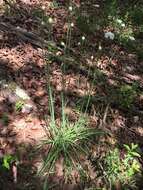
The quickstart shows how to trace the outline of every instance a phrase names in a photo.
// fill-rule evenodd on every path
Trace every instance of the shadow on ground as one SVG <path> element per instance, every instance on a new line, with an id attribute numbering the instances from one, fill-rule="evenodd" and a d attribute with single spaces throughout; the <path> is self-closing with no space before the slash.
<path id="1" fill-rule="evenodd" d="M 51 63 L 48 59 L 47 64 L 50 64 L 50 75 L 53 92 L 55 99 L 56 116 L 60 118 L 61 112 L 60 108 L 61 104 L 61 99 L 60 95 L 61 91 L 64 91 L 65 98 L 67 105 L 74 111 L 83 105 L 85 107 L 90 93 L 90 101 L 88 109 L 88 115 L 94 116 L 96 121 L 93 127 L 97 127 L 103 119 L 106 108 L 108 104 L 110 108 L 107 113 L 105 126 L 110 132 L 114 134 L 118 144 L 122 145 L 132 143 L 130 142 L 138 143 L 142 149 L 143 131 L 142 132 L 143 121 L 143 100 L 140 93 L 143 89 L 142 60 L 139 60 L 134 52 L 126 52 L 126 50 L 115 43 L 111 43 L 105 42 L 106 48 L 100 52 L 93 48 L 92 53 L 95 57 L 91 61 L 91 52 L 86 51 L 87 56 L 80 54 L 81 59 L 73 57 L 73 63 L 67 62 L 66 65 L 66 70 L 64 75 L 61 68 L 62 62 L 53 59 Z M 0 54 L 0 80 L 4 80 L 8 83 L 14 82 L 26 91 L 29 96 L 36 107 L 36 113 L 40 119 L 44 119 L 44 116 L 49 114 L 48 109 L 48 100 L 47 83 L 45 75 L 45 63 L 41 49 L 34 47 L 28 43 L 24 42 L 13 33 L 7 32 L 2 35 L 8 37 L 2 40 L 4 45 L 1 45 Z M 46 36 L 48 31 L 45 25 L 44 28 L 44 34 L 41 25 L 41 19 L 44 12 L 38 7 L 30 7 L 22 3 L 19 8 L 14 6 L 9 12 L 5 12 L 0 18 L 3 22 L 11 24 L 16 27 L 19 26 L 33 32 L 38 31 L 38 34 Z M 33 163 L 27 155 L 32 152 L 33 147 L 31 146 L 22 153 L 22 150 L 19 151 L 19 155 L 23 155 L 21 162 L 18 166 L 18 184 L 13 187 L 15 189 L 41 190 L 43 185 L 41 179 L 36 176 L 36 169 Z M 131 103 L 131 106 L 122 105 L 124 96 L 120 99 L 119 93 L 122 85 L 133 85 L 136 84 L 136 90 L 137 94 Z M 4 111 L 9 117 L 9 123 L 12 118 L 15 119 L 14 106 L 9 103 L 3 94 L 0 100 L 0 118 Z M 11 189 L 13 177 L 11 172 L 6 172 L 3 179 L 1 181 L 2 190 Z M 22 145 L 17 145 L 15 134 L 11 134 L 11 139 L 12 143 L 9 149 L 14 153 L 17 152 L 16 147 L 20 147 Z M 57 183 L 58 185 L 57 189 L 59 190 L 59 184 L 63 184 L 63 179 L 59 178 L 60 179 L 47 179 L 52 183 Z M 76 187 L 65 187 L 65 189 L 83 189 L 82 185 L 77 184 Z M 62 81 L 63 75 L 66 82 L 65 90 L 62 89 Z M 8 141 L 7 133 L 2 139 Z M 59 40 L 62 35 L 58 33 L 55 38 L 59 35 Z M 80 52 L 80 48 L 77 47 L 77 52 Z M 100 60 L 95 60 L 97 56 Z M 44 19 L 48 19 L 46 15 Z"/>

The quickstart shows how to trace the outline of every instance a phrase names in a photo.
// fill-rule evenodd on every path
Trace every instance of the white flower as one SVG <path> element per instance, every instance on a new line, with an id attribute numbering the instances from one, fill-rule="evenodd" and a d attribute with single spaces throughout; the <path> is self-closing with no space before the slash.
<path id="1" fill-rule="evenodd" d="M 125 23 L 120 19 L 116 19 L 116 21 L 120 26 L 125 27 Z"/>
<path id="2" fill-rule="evenodd" d="M 124 27 L 125 27 L 125 23 L 122 23 L 121 26 Z"/>
<path id="3" fill-rule="evenodd" d="M 48 20 L 48 21 L 51 25 L 53 23 L 53 19 L 50 17 Z"/>
<path id="4" fill-rule="evenodd" d="M 104 35 L 104 36 L 106 39 L 110 39 L 113 40 L 115 38 L 115 34 L 112 32 L 106 32 Z"/>
<path id="5" fill-rule="evenodd" d="M 95 59 L 94 58 L 93 54 L 91 57 L 91 60 Z"/>
<path id="6" fill-rule="evenodd" d="M 124 22 L 120 19 L 116 19 L 116 22 L 120 24 Z"/>
<path id="7" fill-rule="evenodd" d="M 135 41 L 135 38 L 133 36 L 129 36 L 129 38 L 131 41 Z"/>
<path id="8" fill-rule="evenodd" d="M 42 20 L 41 25 L 45 25 L 45 22 L 43 21 Z"/>
<path id="9" fill-rule="evenodd" d="M 82 45 L 80 44 L 82 43 L 78 42 L 78 46 Z"/>
<path id="10" fill-rule="evenodd" d="M 100 50 L 102 50 L 102 46 L 100 44 L 98 48 Z"/>
<path id="11" fill-rule="evenodd" d="M 73 10 L 72 6 L 69 6 L 69 11 L 72 11 Z"/>
<path id="12" fill-rule="evenodd" d="M 74 23 L 71 23 L 71 27 L 74 27 Z"/>
<path id="13" fill-rule="evenodd" d="M 46 10 L 44 9 L 46 8 L 43 4 L 42 9 L 42 10 Z"/>
<path id="14" fill-rule="evenodd" d="M 65 46 L 65 44 L 62 40 L 61 45 L 64 46 Z"/>
<path id="15" fill-rule="evenodd" d="M 82 41 L 84 41 L 85 40 L 85 36 L 82 36 Z"/>

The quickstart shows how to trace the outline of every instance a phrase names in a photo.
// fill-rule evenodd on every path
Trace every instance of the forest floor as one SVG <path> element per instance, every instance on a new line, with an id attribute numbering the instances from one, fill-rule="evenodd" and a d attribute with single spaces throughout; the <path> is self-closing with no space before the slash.
<path id="1" fill-rule="evenodd" d="M 140 92 L 143 92 L 143 60 L 139 60 L 137 56 L 134 52 L 130 52 L 115 42 L 111 42 L 104 40 L 104 35 L 98 34 L 88 37 L 88 45 L 83 47 L 78 46 L 78 41 L 80 33 L 75 25 L 73 29 L 72 44 L 72 48 L 77 55 L 71 56 L 73 63 L 67 64 L 65 74 L 62 73 L 61 62 L 57 60 L 48 63 L 43 55 L 48 49 L 35 46 L 32 43 L 23 41 L 15 32 L 11 31 L 4 32 L 0 30 L 0 79 L 6 81 L 6 83 L 14 83 L 24 91 L 30 98 L 29 102 L 33 106 L 31 111 L 26 112 L 16 111 L 14 106 L 1 91 L 0 98 L 0 154 L 1 158 L 5 154 L 18 154 L 20 159 L 18 169 L 18 176 L 17 183 L 12 188 L 13 182 L 13 176 L 11 173 L 5 174 L 2 184 L 2 190 L 17 189 L 29 189 L 38 190 L 42 189 L 38 180 L 35 176 L 36 169 L 40 164 L 40 158 L 37 156 L 32 157 L 32 149 L 46 136 L 45 128 L 46 124 L 45 119 L 46 115 L 49 119 L 48 104 L 48 99 L 47 84 L 45 72 L 45 64 L 49 63 L 50 69 L 50 80 L 54 90 L 56 117 L 60 121 L 61 105 L 61 100 L 60 93 L 62 90 L 62 78 L 66 82 L 64 92 L 66 103 L 65 112 L 72 121 L 77 120 L 79 113 L 79 108 L 82 103 L 87 100 L 87 92 L 92 93 L 90 105 L 87 114 L 91 127 L 99 127 L 111 133 L 111 135 L 103 139 L 108 146 L 113 146 L 117 144 L 122 147 L 123 144 L 136 143 L 143 151 L 143 93 L 138 93 L 131 107 L 119 105 L 120 101 L 118 94 L 118 90 L 121 85 L 136 84 Z M 47 40 L 48 31 L 45 25 L 35 15 L 41 14 L 43 8 L 47 15 L 55 19 L 53 26 L 53 38 L 56 43 L 60 44 L 66 34 L 66 22 L 67 14 L 66 6 L 52 7 L 51 1 L 38 1 L 22 0 L 11 7 L 9 11 L 4 11 L 4 1 L 0 10 L 0 22 L 10 24 L 14 27 L 20 27 L 26 31 L 35 33 L 39 36 Z M 104 47 L 102 50 L 98 50 L 96 41 L 100 41 Z M 58 179 L 54 179 L 58 184 L 61 179 L 61 175 Z M 64 53 L 61 51 L 57 51 L 57 55 Z M 93 68 L 96 73 L 96 77 L 93 72 Z M 67 186 L 62 188 L 71 189 Z"/>

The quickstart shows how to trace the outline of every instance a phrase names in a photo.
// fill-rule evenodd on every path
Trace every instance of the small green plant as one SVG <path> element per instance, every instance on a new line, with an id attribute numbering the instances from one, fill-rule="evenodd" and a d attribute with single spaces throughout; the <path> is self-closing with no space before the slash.
<path id="1" fill-rule="evenodd" d="M 123 29 L 118 30 L 118 34 L 117 32 L 118 36 L 118 38 L 121 43 L 125 45 L 127 44 L 131 44 L 131 45 L 135 43 L 135 39 L 132 26 L 130 25 L 129 25 Z"/>
<path id="2" fill-rule="evenodd" d="M 16 161 L 17 160 L 16 157 L 8 154 L 9 155 L 4 155 L 2 163 L 2 165 L 4 168 L 9 170 L 12 163 Z"/>
<path id="3" fill-rule="evenodd" d="M 130 108 L 133 104 L 134 101 L 137 94 L 136 88 L 135 88 L 133 84 L 133 86 L 129 85 L 122 85 L 119 90 L 118 95 L 118 100 L 121 107 L 126 108 Z"/>
<path id="4" fill-rule="evenodd" d="M 110 187 L 114 186 L 117 182 L 120 182 L 123 187 L 135 186 L 135 183 L 134 178 L 136 174 L 140 172 L 140 165 L 137 159 L 136 158 L 140 157 L 140 154 L 138 152 L 138 145 L 132 143 L 131 146 L 127 145 L 124 145 L 125 150 L 126 152 L 122 159 L 119 150 L 116 148 L 108 153 L 105 159 L 105 168 L 104 175 L 107 180 L 108 182 L 109 180 Z"/>
<path id="5" fill-rule="evenodd" d="M 22 101 L 17 101 L 15 105 L 15 109 L 17 113 L 18 112 L 21 111 L 23 106 L 24 106 L 24 102 Z"/>
<path id="6" fill-rule="evenodd" d="M 115 36 L 118 42 L 122 44 L 123 44 L 126 48 L 128 44 L 129 44 L 133 46 L 135 44 L 135 40 L 133 27 L 130 21 L 125 17 L 127 16 L 123 17 L 122 17 L 118 15 L 114 16 L 109 16 L 109 26 L 112 26 L 114 29 Z"/>

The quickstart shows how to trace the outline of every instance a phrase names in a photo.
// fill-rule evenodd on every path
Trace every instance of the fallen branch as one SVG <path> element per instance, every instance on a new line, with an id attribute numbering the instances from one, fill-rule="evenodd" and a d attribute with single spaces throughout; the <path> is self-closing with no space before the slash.
<path id="1" fill-rule="evenodd" d="M 26 30 L 20 27 L 15 27 L 8 23 L 0 22 L 0 31 L 11 33 L 13 33 L 21 40 L 25 42 L 31 43 L 32 45 L 42 48 L 46 48 L 50 47 L 54 49 L 59 49 L 55 43 L 50 41 L 47 41 L 41 38 L 36 34 L 32 33 L 34 32 L 29 32 Z"/>

